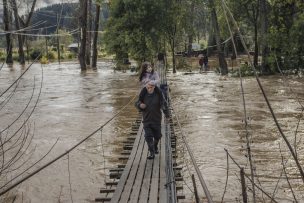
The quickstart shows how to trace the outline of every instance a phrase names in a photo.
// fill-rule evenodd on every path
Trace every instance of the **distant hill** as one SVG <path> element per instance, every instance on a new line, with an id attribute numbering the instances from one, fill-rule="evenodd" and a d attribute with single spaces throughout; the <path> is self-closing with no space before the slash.
<path id="1" fill-rule="evenodd" d="M 70 31 L 78 28 L 79 3 L 65 3 L 61 4 L 55 4 L 45 7 L 36 10 L 33 15 L 31 23 L 34 27 L 31 33 L 35 34 L 39 33 L 44 34 L 46 33 L 51 34 L 55 32 L 57 27 L 57 20 L 60 18 L 59 29 L 65 29 Z M 99 31 L 103 29 L 103 25 L 105 21 L 109 15 L 108 8 L 103 6 L 101 10 Z M 92 6 L 92 16 L 95 16 L 95 6 Z M 60 17 L 61 14 L 61 19 Z"/>

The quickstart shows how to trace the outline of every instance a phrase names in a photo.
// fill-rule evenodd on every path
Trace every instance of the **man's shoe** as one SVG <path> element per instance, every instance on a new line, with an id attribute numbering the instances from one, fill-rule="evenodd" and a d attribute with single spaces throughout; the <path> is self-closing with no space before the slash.
<path id="1" fill-rule="evenodd" d="M 150 159 L 154 159 L 155 156 L 154 153 L 152 153 L 150 152 L 147 158 Z"/>
<path id="2" fill-rule="evenodd" d="M 159 154 L 159 151 L 157 146 L 155 146 L 155 154 Z"/>

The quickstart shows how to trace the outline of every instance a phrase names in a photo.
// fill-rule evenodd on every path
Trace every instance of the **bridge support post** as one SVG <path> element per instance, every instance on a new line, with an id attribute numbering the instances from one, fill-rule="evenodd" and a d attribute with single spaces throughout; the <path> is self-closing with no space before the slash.
<path id="1" fill-rule="evenodd" d="M 243 202 L 246 203 L 247 203 L 247 195 L 246 186 L 245 177 L 244 168 L 241 168 L 240 172 L 241 180 L 242 190 Z"/>
<path id="2" fill-rule="evenodd" d="M 192 179 L 193 185 L 195 197 L 196 203 L 200 203 L 199 196 L 198 195 L 197 188 L 194 175 L 193 173 L 191 177 L 192 177 Z"/>

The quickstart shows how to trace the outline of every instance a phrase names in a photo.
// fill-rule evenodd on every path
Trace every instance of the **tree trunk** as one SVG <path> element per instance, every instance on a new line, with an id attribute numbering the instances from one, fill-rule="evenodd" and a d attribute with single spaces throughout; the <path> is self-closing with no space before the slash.
<path id="1" fill-rule="evenodd" d="M 209 30 L 208 39 L 207 50 L 207 54 L 208 58 L 213 52 L 213 48 L 214 36 L 213 23 L 214 25 L 213 20 L 214 19 L 210 18 Z"/>
<path id="2" fill-rule="evenodd" d="M 93 21 L 91 13 L 92 7 L 92 0 L 88 0 L 87 11 L 88 9 L 87 13 L 88 17 L 87 24 L 87 34 L 86 51 L 86 64 L 90 66 L 91 62 L 91 40 L 92 36 L 91 32 L 92 28 L 92 19 Z"/>
<path id="3" fill-rule="evenodd" d="M 176 73 L 176 65 L 175 50 L 175 37 L 173 37 L 172 40 L 171 50 L 172 52 L 172 59 L 173 69 L 173 73 Z"/>
<path id="4" fill-rule="evenodd" d="M 86 64 L 85 60 L 86 50 L 86 43 L 87 19 L 87 0 L 79 0 L 80 4 L 80 11 L 79 22 L 81 30 L 81 41 L 79 53 L 78 57 L 79 59 L 81 70 L 84 71 L 86 70 Z"/>
<path id="5" fill-rule="evenodd" d="M 194 17 L 193 18 L 194 12 L 194 2 L 191 2 L 190 18 L 191 25 L 190 32 L 188 34 L 188 45 L 187 49 L 188 55 L 191 54 L 192 50 L 193 36 L 194 35 L 193 31 Z"/>
<path id="6" fill-rule="evenodd" d="M 218 53 L 219 63 L 221 71 L 221 75 L 226 75 L 228 74 L 228 70 L 226 61 L 224 57 L 224 54 L 222 50 L 220 36 L 220 32 L 218 23 L 217 16 L 214 3 L 213 0 L 209 0 L 210 5 L 211 9 L 211 15 L 214 27 L 215 36 L 216 40 L 217 49 Z"/>
<path id="7" fill-rule="evenodd" d="M 19 21 L 21 24 L 23 28 L 28 27 L 29 25 L 34 12 L 35 7 L 37 0 L 34 0 L 32 4 L 31 9 L 26 20 L 26 22 L 24 22 L 22 18 L 19 16 L 18 15 Z M 23 35 L 22 37 L 22 41 L 25 42 L 26 35 Z M 25 32 L 27 31 L 23 32 L 21 33 L 27 33 Z"/>
<path id="8" fill-rule="evenodd" d="M 23 40 L 22 35 L 18 34 L 18 47 L 19 59 L 19 63 L 22 65 L 26 64 L 25 63 L 25 57 L 23 47 Z M 16 6 L 16 2 L 15 0 L 11 0 L 12 5 L 14 13 L 15 23 L 16 30 L 20 30 L 19 18 L 17 4 Z"/>
<path id="9" fill-rule="evenodd" d="M 57 53 L 58 63 L 60 64 L 61 59 L 60 50 L 61 52 L 60 47 L 60 43 L 59 34 L 60 20 L 58 14 L 58 12 L 56 16 L 57 21 L 57 25 L 56 32 L 57 36 L 56 39 L 57 49 Z"/>
<path id="10" fill-rule="evenodd" d="M 254 46 L 255 44 L 254 49 L 255 49 L 254 52 L 254 60 L 253 62 L 255 67 L 259 66 L 258 65 L 258 57 L 259 53 L 258 42 L 258 33 L 257 22 L 255 22 L 254 27 Z"/>
<path id="11" fill-rule="evenodd" d="M 270 68 L 268 64 L 267 63 L 267 59 L 269 52 L 268 45 L 267 41 L 268 29 L 267 6 L 266 0 L 261 0 L 260 3 L 261 22 L 261 42 L 262 60 L 262 71 L 263 73 L 270 72 Z"/>
<path id="12" fill-rule="evenodd" d="M 3 0 L 3 13 L 4 29 L 7 33 L 6 36 L 6 50 L 7 54 L 6 61 L 7 64 L 13 64 L 12 51 L 12 47 L 11 34 L 8 32 L 10 32 L 9 21 L 8 7 L 7 0 Z"/>
<path id="13" fill-rule="evenodd" d="M 100 5 L 98 4 L 96 4 L 96 16 L 94 29 L 95 33 L 94 32 L 93 46 L 93 50 L 92 63 L 92 67 L 93 69 L 97 69 L 97 58 L 98 54 L 97 45 L 98 34 L 99 26 L 100 7 Z"/>

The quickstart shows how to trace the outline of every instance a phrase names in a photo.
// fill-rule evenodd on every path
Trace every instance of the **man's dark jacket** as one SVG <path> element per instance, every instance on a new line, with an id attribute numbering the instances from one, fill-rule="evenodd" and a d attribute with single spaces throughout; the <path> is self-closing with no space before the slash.
<path id="1" fill-rule="evenodd" d="M 159 87 L 155 86 L 154 92 L 151 94 L 148 93 L 146 88 L 144 87 L 141 91 L 139 95 L 138 101 L 134 104 L 143 114 L 143 123 L 146 124 L 161 124 L 161 120 L 162 116 L 161 111 L 161 109 L 167 118 L 168 116 L 168 108 L 167 101 L 165 101 L 163 94 Z M 140 105 L 142 103 L 146 104 L 146 108 L 141 110 Z"/>

